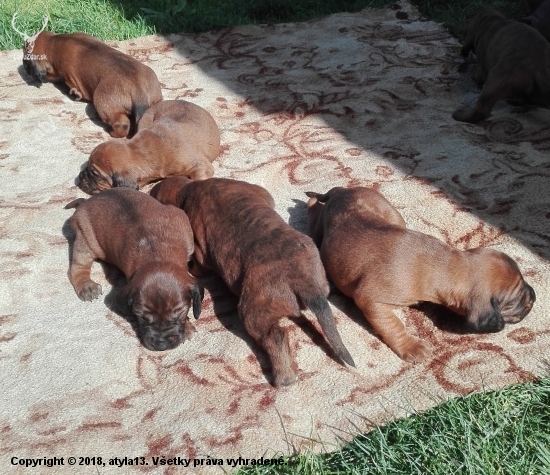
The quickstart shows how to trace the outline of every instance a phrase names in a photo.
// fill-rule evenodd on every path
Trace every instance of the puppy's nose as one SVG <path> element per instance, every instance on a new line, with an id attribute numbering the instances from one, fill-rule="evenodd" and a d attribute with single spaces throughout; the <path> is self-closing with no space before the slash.
<path id="1" fill-rule="evenodd" d="M 160 340 L 162 341 L 157 341 L 153 346 L 156 351 L 164 351 L 170 348 L 170 343 L 164 340 Z"/>

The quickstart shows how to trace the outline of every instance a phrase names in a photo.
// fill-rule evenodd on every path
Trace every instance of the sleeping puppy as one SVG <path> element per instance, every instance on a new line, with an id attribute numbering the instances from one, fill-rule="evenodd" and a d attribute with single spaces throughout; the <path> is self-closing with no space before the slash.
<path id="1" fill-rule="evenodd" d="M 146 184 L 168 176 L 181 175 L 197 180 L 209 178 L 213 175 L 214 169 L 211 163 L 219 154 L 220 134 L 215 121 L 205 109 L 184 100 L 168 100 L 159 102 L 147 110 L 139 122 L 137 134 L 131 140 L 112 139 L 99 145 L 93 150 L 86 166 L 79 175 L 78 186 L 85 192 L 91 194 L 113 187 L 127 187 L 136 189 Z"/>
<path id="2" fill-rule="evenodd" d="M 188 273 L 187 264 L 193 251 L 193 234 L 187 217 L 182 210 L 169 206 L 164 206 L 144 193 L 127 189 L 114 189 L 105 191 L 87 200 L 78 199 L 68 204 L 65 208 L 77 208 L 69 223 L 75 237 L 68 276 L 79 298 L 84 301 L 90 301 L 101 295 L 101 286 L 90 279 L 90 270 L 94 260 L 99 259 L 116 266 L 126 275 L 127 283 L 121 294 L 137 319 L 143 344 L 148 350 L 161 351 L 174 348 L 191 337 L 195 330 L 188 318 L 188 312 L 192 305 L 195 318 L 199 318 L 201 307 L 201 292 L 195 281 Z"/>
<path id="3" fill-rule="evenodd" d="M 461 51 L 462 56 L 467 57 L 471 49 L 476 54 L 477 64 L 473 79 L 480 85 L 484 85 L 475 106 L 462 108 L 455 111 L 452 116 L 456 120 L 474 123 L 486 119 L 490 114 L 493 107 L 498 100 L 514 97 L 538 106 L 548 106 L 550 102 L 550 44 L 539 32 L 523 23 L 507 19 L 499 12 L 492 10 L 485 10 L 474 16 L 469 25 L 465 42 Z"/>
<path id="4" fill-rule="evenodd" d="M 152 69 L 127 55 L 84 33 L 58 34 L 44 31 L 38 35 L 32 48 L 32 55 L 28 55 L 29 45 L 25 44 L 23 64 L 27 73 L 40 82 L 63 80 L 78 99 L 92 102 L 101 120 L 110 126 L 110 135 L 114 137 L 126 137 L 131 129 L 150 106 L 162 100 L 160 83 Z"/>
<path id="5" fill-rule="evenodd" d="M 247 331 L 269 355 L 272 365 L 275 386 L 287 386 L 297 381 L 297 366 L 289 342 L 288 331 L 278 323 L 284 317 L 299 317 L 301 309 L 310 308 L 319 320 L 325 336 L 339 358 L 354 367 L 354 361 L 340 339 L 327 298 L 329 288 L 319 254 L 310 238 L 291 228 L 275 211 L 273 198 L 264 188 L 241 181 L 219 178 L 193 182 L 183 177 L 171 177 L 154 186 L 151 194 L 163 203 L 179 205 L 188 215 L 195 235 L 195 249 L 192 271 L 195 275 L 203 275 L 205 271 L 213 271 L 220 275 L 233 293 L 239 297 L 238 312 Z"/>
<path id="6" fill-rule="evenodd" d="M 443 305 L 466 318 L 468 327 L 475 332 L 496 332 L 502 330 L 506 323 L 517 323 L 529 313 L 535 300 L 535 292 L 524 280 L 516 263 L 506 254 L 485 247 L 462 251 L 452 248 L 434 237 L 407 229 L 401 216 L 383 196 L 371 189 L 361 187 L 346 189 L 337 186 L 324 195 L 308 191 L 308 223 L 310 235 L 318 246 L 327 274 L 341 292 L 353 299 L 382 340 L 401 358 L 410 362 L 420 362 L 431 353 L 426 344 L 408 333 L 393 311 L 397 307 L 409 306 L 425 301 Z"/>

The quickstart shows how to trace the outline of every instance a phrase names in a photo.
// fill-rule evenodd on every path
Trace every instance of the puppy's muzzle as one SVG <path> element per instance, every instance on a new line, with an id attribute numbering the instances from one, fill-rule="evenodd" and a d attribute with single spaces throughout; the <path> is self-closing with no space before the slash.
<path id="1" fill-rule="evenodd" d="M 533 288 L 529 284 L 525 283 L 520 296 L 515 303 L 513 302 L 511 308 L 507 309 L 508 308 L 503 309 L 502 314 L 503 318 L 506 323 L 517 323 L 527 316 L 530 312 L 536 300 L 536 294 Z"/>
<path id="2" fill-rule="evenodd" d="M 76 185 L 84 192 L 91 195 L 99 192 L 103 189 L 111 188 L 108 186 L 104 186 L 108 183 L 95 171 L 88 166 L 79 173 Z"/>
<path id="3" fill-rule="evenodd" d="M 142 328 L 141 338 L 143 343 L 146 348 L 152 351 L 163 351 L 173 349 L 180 345 L 184 341 L 185 333 L 185 328 L 181 325 L 176 325 L 164 330 L 160 330 L 150 327 Z"/>

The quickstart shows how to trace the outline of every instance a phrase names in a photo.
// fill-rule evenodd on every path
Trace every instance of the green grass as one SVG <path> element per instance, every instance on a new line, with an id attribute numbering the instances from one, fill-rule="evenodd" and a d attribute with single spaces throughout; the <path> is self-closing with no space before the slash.
<path id="1" fill-rule="evenodd" d="M 201 32 L 239 24 L 262 23 L 276 23 L 288 21 L 302 21 L 341 11 L 355 12 L 370 6 L 379 7 L 389 3 L 393 0 L 187 0 L 121 1 L 93 0 L 82 1 L 76 0 L 44 0 L 40 2 L 33 2 L 29 0 L 0 0 L 0 49 L 14 49 L 23 47 L 23 39 L 10 27 L 13 14 L 18 11 L 16 25 L 19 30 L 31 35 L 41 28 L 43 15 L 47 13 L 51 19 L 47 29 L 59 33 L 78 31 L 86 32 L 102 40 L 122 40 L 154 33 L 192 32 Z"/>
<path id="2" fill-rule="evenodd" d="M 135 17 L 131 21 L 125 18 L 123 10 L 116 4 L 103 0 L 93 0 L 84 2 L 77 0 L 44 0 L 40 2 L 7 0 L 0 0 L 0 49 L 7 49 L 23 48 L 23 38 L 11 28 L 12 15 L 17 11 L 18 15 L 15 22 L 18 30 L 31 35 L 42 27 L 43 17 L 46 13 L 49 17 L 49 22 L 46 29 L 60 33 L 67 33 L 77 31 L 85 32 L 102 39 L 124 40 L 154 33 L 154 28 L 146 23 L 142 17 Z"/>
<path id="3" fill-rule="evenodd" d="M 48 30 L 60 33 L 83 31 L 103 40 L 122 40 L 155 33 L 192 32 L 201 32 L 239 24 L 303 21 L 342 11 L 355 12 L 368 7 L 379 7 L 389 4 L 393 0 L 156 0 L 150 1 L 110 0 L 43 0 L 39 3 L 28 0 L 0 0 L 0 49 L 22 48 L 23 40 L 11 27 L 12 15 L 18 10 L 17 28 L 30 35 L 39 30 L 42 24 L 43 15 L 48 14 L 50 18 Z M 512 19 L 528 14 L 527 0 L 488 0 L 484 1 L 458 0 L 412 0 L 426 17 L 443 23 L 453 35 L 463 38 L 468 21 L 477 11 L 486 8 L 496 8 Z"/>
<path id="4" fill-rule="evenodd" d="M 338 451 L 322 455 L 311 454 L 286 458 L 287 465 L 278 469 L 266 467 L 246 467 L 238 471 L 237 475 L 254 474 L 361 474 L 385 475 L 390 474 L 447 475 L 460 474 L 483 475 L 550 475 L 550 377 L 533 382 L 518 384 L 504 390 L 475 394 L 466 397 L 453 399 L 424 413 L 389 423 L 383 427 L 378 427 L 368 434 L 359 436 Z"/>
<path id="5" fill-rule="evenodd" d="M 441 23 L 447 28 L 450 33 L 461 40 L 463 40 L 469 20 L 479 11 L 486 9 L 494 9 L 499 11 L 504 14 L 507 18 L 520 18 L 529 14 L 528 4 L 527 0 L 487 0 L 483 1 L 461 0 L 411 0 L 411 2 L 417 6 L 423 15 L 432 20 Z"/>

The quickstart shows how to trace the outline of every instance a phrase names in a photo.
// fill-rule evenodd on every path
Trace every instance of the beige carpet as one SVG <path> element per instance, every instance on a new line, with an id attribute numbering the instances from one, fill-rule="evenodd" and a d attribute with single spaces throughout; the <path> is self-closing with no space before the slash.
<path id="1" fill-rule="evenodd" d="M 476 126 L 453 121 L 452 110 L 475 99 L 477 92 L 468 75 L 459 74 L 459 44 L 439 25 L 424 20 L 407 2 L 398 7 L 335 15 L 309 23 L 238 27 L 208 34 L 155 36 L 120 43 L 116 46 L 155 69 L 167 99 L 188 99 L 206 108 L 220 123 L 223 150 L 216 164 L 216 176 L 242 179 L 264 186 L 274 195 L 278 212 L 294 227 L 305 232 L 305 190 L 324 192 L 333 186 L 375 186 L 400 210 L 410 228 L 431 234 L 460 249 L 489 245 L 514 257 L 539 297 L 530 316 L 498 334 L 472 335 L 464 332 L 459 318 L 432 308 L 402 311 L 401 316 L 411 330 L 434 346 L 433 357 L 423 365 L 405 364 L 372 334 L 350 302 L 337 294 L 331 297 L 340 332 L 357 365 L 357 370 L 343 368 L 332 359 L 310 323 L 291 324 L 291 337 L 298 356 L 301 380 L 295 386 L 277 390 L 268 384 L 269 366 L 266 358 L 244 333 L 235 313 L 235 300 L 217 279 L 210 279 L 196 338 L 172 351 L 154 354 L 140 345 L 130 323 L 110 309 L 109 285 L 99 264 L 93 267 L 93 277 L 104 286 L 104 296 L 91 304 L 78 300 L 67 278 L 68 244 L 62 230 L 72 213 L 62 206 L 82 194 L 73 181 L 93 148 L 108 137 L 87 105 L 70 99 L 50 83 L 39 88 L 26 83 L 19 51 L 0 52 L 0 316 L 0 473 L 55 473 L 49 469 L 10 466 L 11 457 L 90 457 L 144 457 L 148 465 L 137 467 L 58 467 L 57 474 L 221 473 L 220 467 L 154 467 L 152 457 L 219 458 L 230 471 L 226 459 L 241 456 L 249 459 L 306 449 L 331 450 L 340 438 L 368 428 L 370 420 L 378 423 L 425 409 L 451 397 L 504 386 L 544 373 L 550 345 L 549 292 L 550 180 L 550 110 L 524 110 L 499 102 L 489 120 Z"/>

